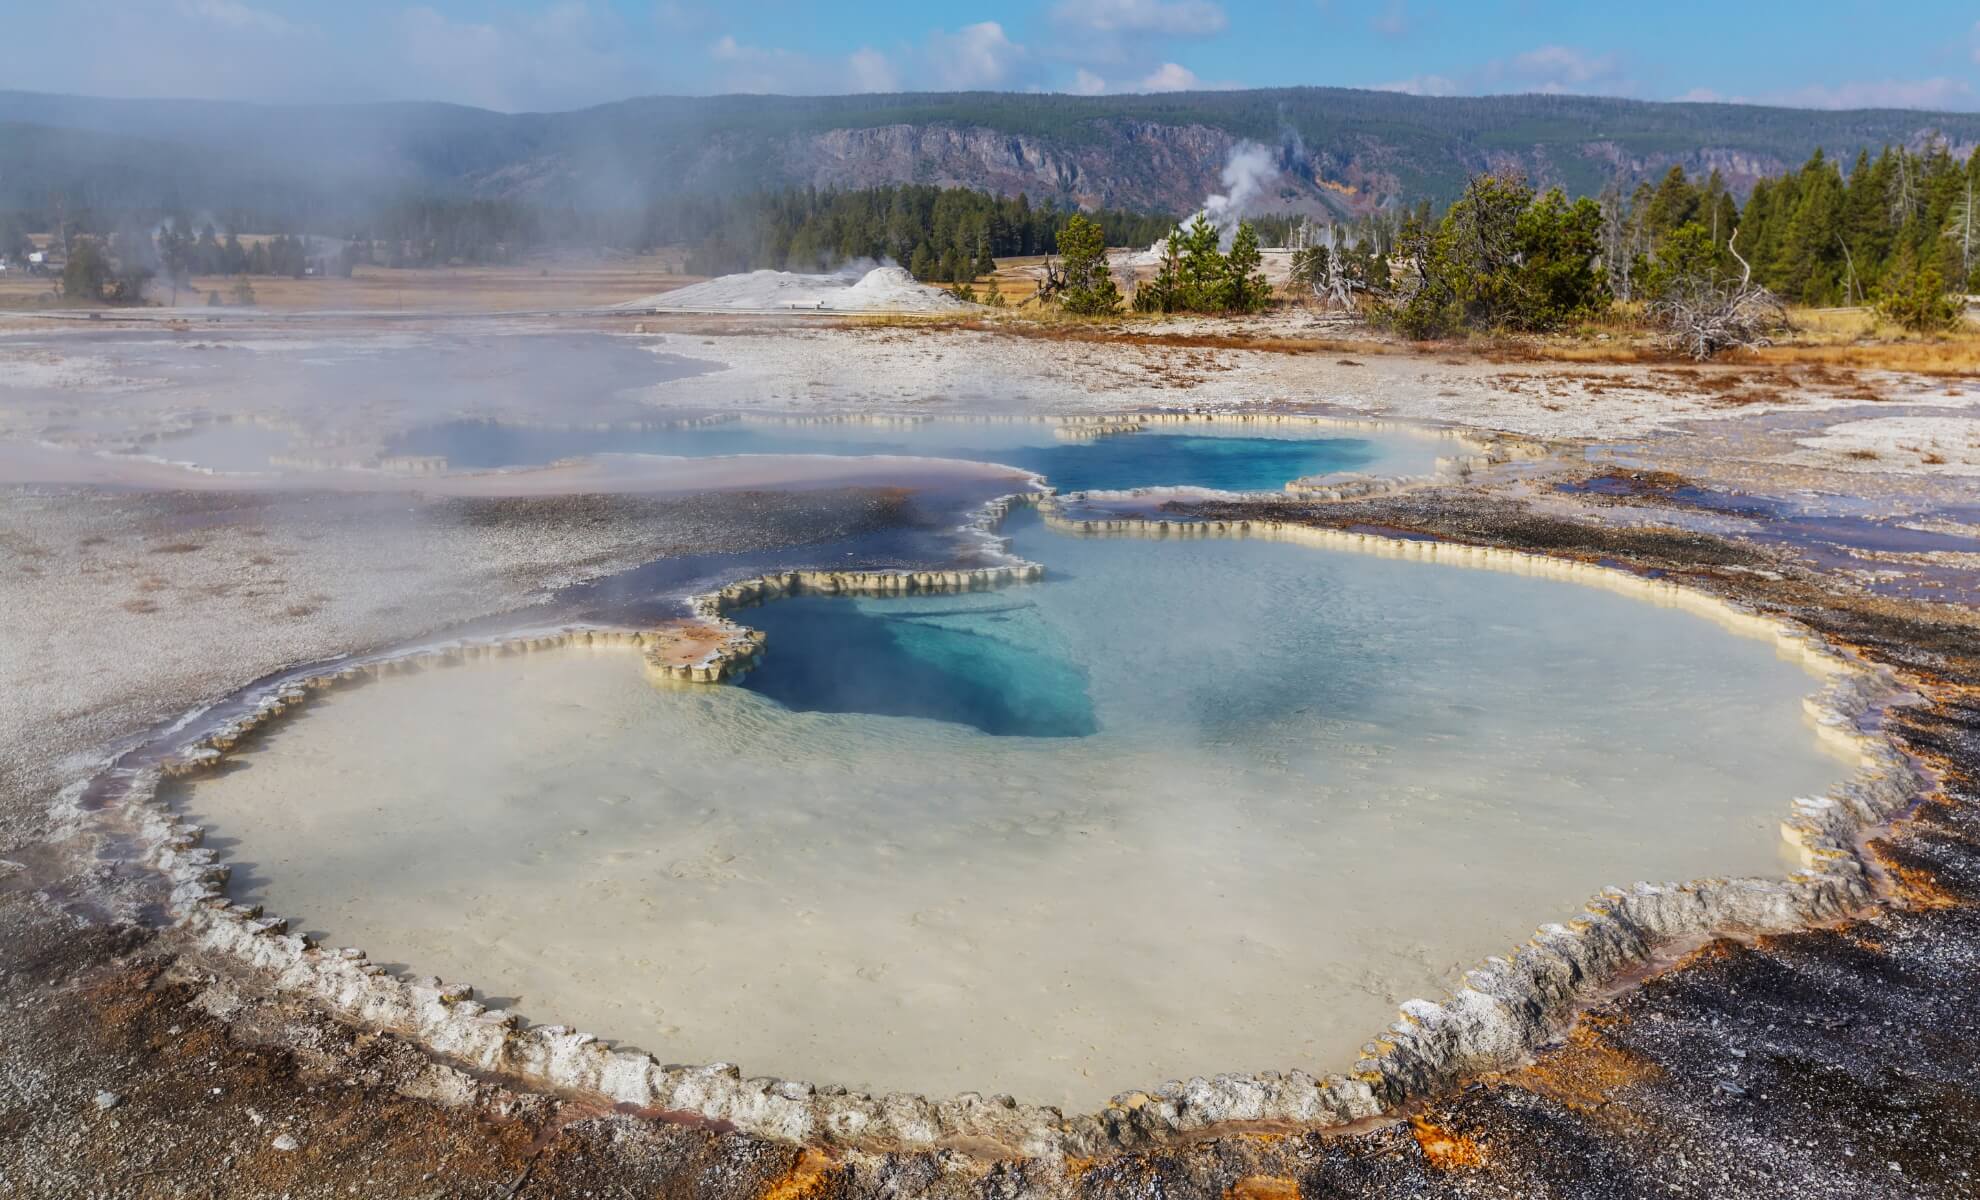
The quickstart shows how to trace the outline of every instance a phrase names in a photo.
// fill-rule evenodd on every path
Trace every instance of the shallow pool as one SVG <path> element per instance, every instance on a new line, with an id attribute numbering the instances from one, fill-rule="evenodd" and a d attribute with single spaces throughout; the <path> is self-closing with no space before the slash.
<path id="1" fill-rule="evenodd" d="M 182 797 L 192 816 L 230 841 L 236 894 L 383 961 L 472 983 L 529 1017 L 622 1038 L 673 1062 L 737 1061 L 749 1072 L 884 1090 L 996 1092 L 1089 1110 L 1114 1093 L 1200 1072 L 1345 1068 L 1406 998 L 1430 994 L 1610 883 L 1784 870 L 1777 825 L 1793 796 L 1821 793 L 1846 767 L 1819 750 L 1798 703 L 1816 684 L 1765 641 L 1737 636 L 1696 615 L 1569 583 L 1264 542 L 1074 539 L 1016 520 L 1016 551 L 1047 564 L 1047 581 L 987 595 L 780 602 L 738 614 L 771 632 L 765 665 L 741 687 L 653 686 L 631 652 L 596 649 L 500 659 L 329 694 Z"/>
<path id="2" fill-rule="evenodd" d="M 455 421 L 418 429 L 389 443 L 390 454 L 443 457 L 456 470 L 544 464 L 562 458 L 608 453 L 636 453 L 690 457 L 742 454 L 910 455 L 1003 463 L 1044 474 L 1062 491 L 1111 490 L 1150 486 L 1191 486 L 1233 491 L 1277 490 L 1295 478 L 1346 471 L 1408 475 L 1428 473 L 1451 444 L 1408 432 L 1346 435 L 1329 425 L 1202 424 L 1183 427 L 1152 426 L 1140 432 L 1070 440 L 1045 422 L 973 422 L 936 419 L 912 424 L 740 422 L 650 430 L 563 430 L 528 428 L 481 421 Z"/>

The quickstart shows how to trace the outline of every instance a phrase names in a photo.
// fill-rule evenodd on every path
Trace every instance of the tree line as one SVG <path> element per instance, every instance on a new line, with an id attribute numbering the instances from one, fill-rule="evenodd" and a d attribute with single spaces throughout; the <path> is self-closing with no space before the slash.
<path id="1" fill-rule="evenodd" d="M 688 244 L 687 269 L 690 274 L 717 275 L 759 268 L 813 272 L 864 259 L 896 261 L 923 282 L 966 282 L 993 272 L 995 258 L 1056 253 L 1060 233 L 1079 210 L 1047 203 L 1034 205 L 1024 193 L 1005 198 L 969 188 L 925 185 L 896 185 L 854 190 L 783 189 L 720 202 L 687 202 L 654 211 L 642 238 L 647 245 Z M 1145 246 L 1162 236 L 1174 218 L 1121 211 L 1102 211 L 1083 214 L 1106 228 L 1114 238 Z"/>
<path id="2" fill-rule="evenodd" d="M 1763 326 L 1780 326 L 1788 303 L 1816 306 L 1875 304 L 1883 315 L 1917 331 L 1952 325 L 1980 264 L 1980 151 L 1962 161 L 1941 144 L 1919 151 L 1898 147 L 1859 155 L 1847 174 L 1819 149 L 1801 168 L 1759 181 L 1742 205 L 1716 170 L 1699 180 L 1676 166 L 1658 181 L 1572 200 L 1558 187 L 1541 192 L 1514 173 L 1475 176 L 1454 203 L 1434 218 L 1427 207 L 1325 230 L 1293 254 L 1295 287 L 1370 315 L 1409 337 L 1433 338 L 1471 331 L 1545 332 L 1606 315 L 1615 302 L 1636 306 L 1669 332 L 1683 326 L 1685 348 L 1700 354 L 1758 336 Z"/>

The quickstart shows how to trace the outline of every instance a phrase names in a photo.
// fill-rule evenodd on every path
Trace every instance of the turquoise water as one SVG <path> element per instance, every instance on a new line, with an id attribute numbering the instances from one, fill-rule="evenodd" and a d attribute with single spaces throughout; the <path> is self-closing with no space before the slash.
<path id="1" fill-rule="evenodd" d="M 797 597 L 752 611 L 746 619 L 794 652 L 780 655 L 769 669 L 751 673 L 745 685 L 793 710 L 919 717 L 967 725 L 990 735 L 1078 738 L 1098 730 L 1084 670 L 1071 661 L 1065 637 L 1031 600 L 976 594 L 869 608 L 823 597 Z"/>
<path id="2" fill-rule="evenodd" d="M 1767 690 L 1790 699 L 1807 687 L 1806 675 L 1755 640 L 1731 638 L 1694 615 L 1547 580 L 1237 540 L 1175 542 L 1073 538 L 1052 532 L 1030 510 L 1018 510 L 1005 526 L 1015 553 L 1046 565 L 1043 582 L 989 594 L 882 599 L 810 597 L 764 605 L 737 618 L 768 633 L 767 654 L 742 685 L 792 710 L 951 722 L 993 736 L 1173 740 L 1301 763 L 1316 778 L 1339 777 L 1343 764 L 1304 732 L 1312 721 L 1348 720 L 1476 744 L 1484 757 L 1468 768 L 1516 790 L 1520 765 L 1545 748 L 1572 759 L 1574 773 L 1595 784 L 1637 788 L 1662 775 L 1667 746 L 1618 742 L 1617 730 L 1701 720 L 1728 728 L 1752 721 L 1745 709 Z M 1690 769 L 1772 793 L 1779 785 L 1745 739 L 1700 737 L 1687 750 Z M 1786 703 L 1771 726 L 1780 756 L 1807 740 L 1795 703 Z M 1729 661 L 1753 673 L 1745 686 L 1723 678 Z"/>
<path id="3" fill-rule="evenodd" d="M 743 454 L 911 455 L 1003 463 L 1044 474 L 1060 491 L 1115 490 L 1152 486 L 1192 486 L 1233 491 L 1277 490 L 1294 478 L 1343 471 L 1413 474 L 1429 471 L 1437 447 L 1430 439 L 1401 435 L 1336 437 L 1317 427 L 1150 429 L 1138 433 L 1079 440 L 1058 439 L 1051 425 L 1024 422 L 982 423 L 931 421 L 917 426 L 732 424 L 646 431 L 547 430 L 459 420 L 415 430 L 391 442 L 388 453 L 444 457 L 456 469 L 483 469 L 542 464 L 563 458 L 606 453 L 637 453 L 691 457 Z"/>

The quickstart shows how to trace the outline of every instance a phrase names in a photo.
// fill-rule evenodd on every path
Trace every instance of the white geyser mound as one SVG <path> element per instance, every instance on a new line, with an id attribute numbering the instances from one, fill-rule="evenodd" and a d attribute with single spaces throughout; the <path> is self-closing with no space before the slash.
<path id="1" fill-rule="evenodd" d="M 895 265 L 879 265 L 861 273 L 844 270 L 829 274 L 810 274 L 765 270 L 723 276 L 698 284 L 625 302 L 619 308 L 649 310 L 766 312 L 781 311 L 871 312 L 932 312 L 962 308 L 961 302 L 943 290 L 917 283 L 907 271 Z"/>

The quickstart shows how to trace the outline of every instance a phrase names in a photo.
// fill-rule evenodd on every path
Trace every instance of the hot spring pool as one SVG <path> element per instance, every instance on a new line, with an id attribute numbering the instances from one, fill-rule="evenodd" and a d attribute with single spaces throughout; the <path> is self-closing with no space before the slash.
<path id="1" fill-rule="evenodd" d="M 1819 794 L 1847 769 L 1819 749 L 1798 703 L 1816 684 L 1765 641 L 1737 636 L 1696 615 L 1569 583 L 1264 542 L 1071 539 L 1032 518 L 1012 521 L 1016 551 L 1048 565 L 1045 582 L 987 594 L 883 600 L 795 599 L 737 614 L 770 632 L 766 662 L 743 686 L 654 687 L 629 651 L 575 650 L 495 660 L 330 693 L 179 797 L 190 816 L 229 840 L 235 894 L 382 961 L 470 983 L 529 1017 L 627 1040 L 670 1062 L 739 1061 L 747 1071 L 880 1090 L 996 1092 L 1089 1111 L 1114 1093 L 1200 1072 L 1345 1068 L 1406 998 L 1440 993 L 1467 967 L 1617 882 L 1785 870 L 1778 825 L 1792 796 Z"/>
<path id="2" fill-rule="evenodd" d="M 1294 478 L 1348 471 L 1390 475 L 1423 475 L 1433 470 L 1438 455 L 1451 453 L 1450 442 L 1405 431 L 1347 435 L 1325 424 L 1203 423 L 1184 426 L 1152 425 L 1140 432 L 1069 440 L 1050 423 L 1027 421 L 986 422 L 934 419 L 910 424 L 739 422 L 654 430 L 551 430 L 476 421 L 455 421 L 415 430 L 389 443 L 388 454 L 443 457 L 453 469 L 486 469 L 544 464 L 564 458 L 616 452 L 695 457 L 740 454 L 906 455 L 1002 463 L 1046 475 L 1060 491 L 1117 490 L 1153 486 L 1191 486 L 1230 491 L 1277 491 Z"/>

